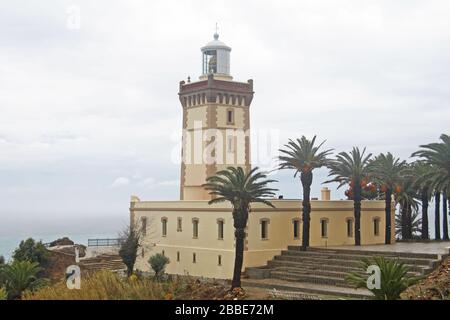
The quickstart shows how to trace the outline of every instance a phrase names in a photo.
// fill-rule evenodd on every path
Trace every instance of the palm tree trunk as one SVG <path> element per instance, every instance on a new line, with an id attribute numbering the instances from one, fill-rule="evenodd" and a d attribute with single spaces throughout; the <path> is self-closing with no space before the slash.
<path id="1" fill-rule="evenodd" d="M 309 246 L 310 230 L 310 214 L 311 210 L 310 197 L 310 190 L 312 182 L 313 176 L 312 172 L 301 172 L 301 179 L 303 190 L 302 213 L 303 228 L 302 233 L 302 245 L 301 247 L 302 251 L 306 251 Z"/>
<path id="2" fill-rule="evenodd" d="M 412 238 L 412 208 L 411 204 L 408 204 L 407 209 L 407 225 L 408 239 L 411 240 Z"/>
<path id="3" fill-rule="evenodd" d="M 400 207 L 401 213 L 401 230 L 402 240 L 406 240 L 408 238 L 407 225 L 407 213 L 408 207 L 405 201 L 403 200 L 401 203 Z"/>
<path id="4" fill-rule="evenodd" d="M 445 190 L 443 193 L 443 240 L 449 240 L 448 229 L 448 220 L 447 216 L 448 212 L 447 207 L 447 196 Z"/>
<path id="5" fill-rule="evenodd" d="M 361 188 L 359 180 L 358 182 L 355 182 L 354 193 L 354 206 L 355 226 L 355 246 L 360 246 L 361 244 Z"/>
<path id="6" fill-rule="evenodd" d="M 435 197 L 435 239 L 437 240 L 441 240 L 440 229 L 440 193 L 438 192 L 436 192 Z"/>
<path id="7" fill-rule="evenodd" d="M 235 260 L 233 276 L 231 288 L 232 289 L 241 287 L 241 273 L 243 262 L 244 243 L 245 237 L 245 228 L 237 228 L 235 231 L 236 242 L 235 253 Z"/>
<path id="8" fill-rule="evenodd" d="M 428 189 L 429 188 L 425 187 L 422 190 L 421 196 L 422 208 L 422 221 L 421 238 L 424 240 L 428 240 L 429 238 L 428 214 Z"/>
<path id="9" fill-rule="evenodd" d="M 392 197 L 392 191 L 389 187 L 386 191 L 385 204 L 385 219 L 386 223 L 384 224 L 386 225 L 385 232 L 385 244 L 390 244 L 391 242 L 391 213 L 392 215 L 391 210 L 392 203 L 391 205 Z"/>

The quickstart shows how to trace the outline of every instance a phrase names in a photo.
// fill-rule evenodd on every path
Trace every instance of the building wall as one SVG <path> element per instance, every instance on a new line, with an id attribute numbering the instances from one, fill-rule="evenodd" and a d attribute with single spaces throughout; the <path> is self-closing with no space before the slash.
<path id="1" fill-rule="evenodd" d="M 206 201 L 140 201 L 136 197 L 131 204 L 131 216 L 138 224 L 143 216 L 147 218 L 147 229 L 143 244 L 143 249 L 137 261 L 136 269 L 149 270 L 147 261 L 150 256 L 156 253 L 164 253 L 171 261 L 166 270 L 172 274 L 185 274 L 225 279 L 231 277 L 233 271 L 234 255 L 234 232 L 231 208 L 225 203 L 210 206 Z M 302 224 L 299 228 L 299 237 L 295 240 L 293 229 L 293 220 L 301 217 L 301 202 L 297 200 L 274 200 L 275 209 L 269 208 L 259 204 L 253 204 L 249 219 L 244 257 L 244 267 L 265 265 L 267 261 L 279 254 L 290 245 L 300 245 Z M 312 201 L 311 224 L 311 246 L 329 246 L 350 245 L 354 244 L 354 237 L 347 237 L 346 219 L 353 218 L 353 201 Z M 384 243 L 384 201 L 362 201 L 361 236 L 362 244 L 379 244 Z M 261 239 L 261 220 L 268 221 L 268 239 Z M 218 219 L 224 219 L 224 240 L 218 240 Z M 328 219 L 328 237 L 322 237 L 320 219 Z M 373 235 L 373 220 L 376 216 L 380 219 L 379 235 Z M 198 219 L 198 238 L 193 238 L 193 219 Z M 162 235 L 162 219 L 167 219 L 167 236 Z M 178 217 L 182 218 L 182 231 L 177 230 L 177 221 Z M 220 254 L 223 265 L 218 266 L 218 258 Z M 196 256 L 196 263 L 192 262 L 194 252 Z M 180 252 L 180 261 L 177 261 L 177 252 Z"/>

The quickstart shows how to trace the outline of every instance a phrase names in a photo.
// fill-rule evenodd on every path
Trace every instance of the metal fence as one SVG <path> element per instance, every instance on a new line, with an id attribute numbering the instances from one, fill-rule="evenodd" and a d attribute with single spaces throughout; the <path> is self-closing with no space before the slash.
<path id="1" fill-rule="evenodd" d="M 111 239 L 107 238 L 108 239 L 88 239 L 88 246 L 90 247 L 109 246 L 120 246 L 125 240 L 126 239 L 120 238 Z"/>

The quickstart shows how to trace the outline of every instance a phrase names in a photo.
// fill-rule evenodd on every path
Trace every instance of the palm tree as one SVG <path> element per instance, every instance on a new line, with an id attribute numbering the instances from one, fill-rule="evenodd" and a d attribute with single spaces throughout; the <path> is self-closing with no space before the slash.
<path id="1" fill-rule="evenodd" d="M 311 211 L 310 196 L 311 185 L 313 180 L 313 170 L 325 166 L 330 162 L 327 156 L 331 154 L 331 149 L 319 152 L 320 149 L 325 141 L 316 146 L 315 145 L 316 135 L 310 140 L 303 136 L 295 141 L 291 140 L 285 145 L 285 149 L 279 149 L 282 155 L 279 156 L 280 164 L 280 169 L 291 169 L 295 170 L 294 178 L 299 172 L 303 191 L 302 212 L 303 229 L 302 236 L 302 250 L 306 250 L 309 246 L 310 230 L 310 213 Z"/>
<path id="2" fill-rule="evenodd" d="M 436 191 L 435 194 L 434 199 L 435 197 L 435 239 L 437 240 L 441 240 L 440 225 L 440 197 L 441 195 L 439 191 Z"/>
<path id="3" fill-rule="evenodd" d="M 443 240 L 449 241 L 448 226 L 448 220 L 447 216 L 448 212 L 447 203 L 447 191 L 445 188 L 442 193 L 443 197 Z"/>
<path id="4" fill-rule="evenodd" d="M 324 183 L 339 182 L 338 189 L 344 185 L 349 184 L 353 191 L 355 226 L 355 245 L 361 245 L 361 235 L 360 231 L 361 221 L 360 222 L 361 215 L 362 185 L 367 185 L 367 179 L 370 173 L 368 166 L 372 154 L 365 155 L 366 148 L 361 152 L 358 147 L 354 147 L 350 153 L 342 152 L 337 155 L 335 160 L 331 161 L 328 166 L 330 170 L 329 176 L 334 176 L 334 178 Z"/>
<path id="5" fill-rule="evenodd" d="M 412 154 L 423 159 L 435 169 L 430 173 L 429 177 L 435 187 L 436 193 L 435 199 L 438 200 L 438 193 L 442 192 L 444 196 L 443 202 L 445 203 L 444 209 L 446 205 L 447 200 L 446 195 L 447 187 L 450 186 L 450 136 L 446 134 L 442 134 L 440 138 L 442 142 L 428 144 L 419 146 L 422 149 Z M 443 239 L 448 240 L 448 230 L 447 213 L 445 209 L 443 216 L 444 230 Z M 438 208 L 438 201 L 436 201 L 436 208 Z"/>
<path id="6" fill-rule="evenodd" d="M 37 274 L 42 270 L 37 262 L 23 261 L 15 260 L 10 264 L 6 265 L 2 270 L 2 280 L 4 281 L 4 285 L 8 294 L 8 299 L 15 299 L 20 297 L 25 290 L 32 290 L 37 288 L 41 286 L 46 283 L 46 279 L 38 278 Z"/>
<path id="7" fill-rule="evenodd" d="M 414 210 L 411 215 L 411 229 L 412 235 L 418 234 L 422 232 L 422 225 L 423 223 L 418 210 Z M 403 232 L 403 218 L 404 218 L 401 213 L 395 215 L 395 235 L 397 236 L 401 236 Z"/>
<path id="8" fill-rule="evenodd" d="M 373 161 L 371 161 L 369 166 L 372 178 L 377 184 L 381 186 L 380 190 L 385 194 L 385 244 L 390 244 L 392 231 L 391 220 L 392 196 L 402 179 L 402 173 L 406 166 L 406 162 L 394 157 L 389 151 L 386 155 L 382 153 L 375 157 Z"/>
<path id="9" fill-rule="evenodd" d="M 400 210 L 402 225 L 402 239 L 406 240 L 408 239 L 412 239 L 413 232 L 412 229 L 412 219 L 413 211 L 418 211 L 417 191 L 414 187 L 413 181 L 413 177 L 407 174 L 406 173 L 399 186 L 399 192 L 397 195 L 397 201 L 400 205 Z M 413 167 L 409 164 L 405 172 L 411 172 Z"/>
<path id="10" fill-rule="evenodd" d="M 206 190 L 210 190 L 209 194 L 214 198 L 208 202 L 211 204 L 227 201 L 231 203 L 234 223 L 236 241 L 234 270 L 231 289 L 237 288 L 241 286 L 241 273 L 243 262 L 243 257 L 245 234 L 251 202 L 262 203 L 271 207 L 275 206 L 266 198 L 274 196 L 277 189 L 269 188 L 268 184 L 277 180 L 268 180 L 266 174 L 258 171 L 257 166 L 247 173 L 240 167 L 229 167 L 225 170 L 219 171 L 213 176 L 207 178 L 207 183 L 203 185 Z"/>
<path id="11" fill-rule="evenodd" d="M 425 240 L 429 239 L 428 209 L 429 205 L 429 201 L 431 200 L 433 187 L 433 181 L 428 177 L 431 175 L 434 168 L 424 161 L 415 161 L 412 165 L 412 169 L 408 174 L 412 175 L 413 181 L 413 186 L 417 191 L 419 195 L 421 203 L 422 213 L 422 223 L 421 238 Z"/>

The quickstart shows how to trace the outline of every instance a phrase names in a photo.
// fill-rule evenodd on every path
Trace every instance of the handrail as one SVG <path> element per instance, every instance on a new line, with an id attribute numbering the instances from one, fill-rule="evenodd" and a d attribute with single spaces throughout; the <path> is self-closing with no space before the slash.
<path id="1" fill-rule="evenodd" d="M 120 246 L 125 240 L 126 239 L 120 238 L 105 238 L 101 239 L 99 238 L 97 239 L 88 239 L 88 246 L 90 247 L 109 246 Z"/>

